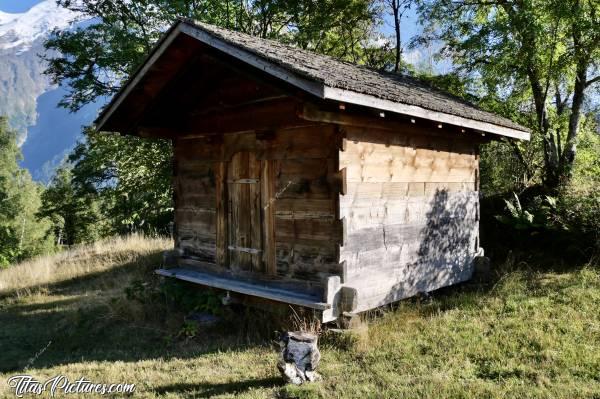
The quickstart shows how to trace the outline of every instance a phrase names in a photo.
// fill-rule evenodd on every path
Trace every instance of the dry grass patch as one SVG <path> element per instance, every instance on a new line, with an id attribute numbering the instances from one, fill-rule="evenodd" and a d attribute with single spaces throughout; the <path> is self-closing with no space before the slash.
<path id="1" fill-rule="evenodd" d="M 155 254 L 172 246 L 172 241 L 164 238 L 151 238 L 140 235 L 132 235 L 124 237 L 117 237 L 101 241 L 88 245 L 82 245 L 66 251 L 51 255 L 37 257 L 12 266 L 7 269 L 0 270 L 0 295 L 14 294 L 18 296 L 26 296 L 38 292 L 46 292 L 50 285 L 97 273 L 101 273 L 138 260 L 151 254 Z"/>

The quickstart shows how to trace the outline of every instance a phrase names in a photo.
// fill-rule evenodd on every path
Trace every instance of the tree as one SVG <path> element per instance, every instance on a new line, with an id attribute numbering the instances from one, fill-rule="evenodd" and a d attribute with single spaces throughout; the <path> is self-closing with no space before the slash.
<path id="1" fill-rule="evenodd" d="M 54 233 L 54 238 L 57 246 L 68 245 L 94 241 L 100 237 L 103 223 L 99 210 L 98 198 L 80 189 L 73 183 L 71 165 L 64 165 L 57 169 L 53 178 L 49 185 L 42 194 L 42 205 L 36 216 L 46 218 L 52 222 L 52 229 Z"/>
<path id="2" fill-rule="evenodd" d="M 169 225 L 173 218 L 171 179 L 172 148 L 166 140 L 151 140 L 128 136 L 123 136 L 99 133 L 92 129 L 86 129 L 84 141 L 77 145 L 69 159 L 73 165 L 72 174 L 72 182 L 77 197 L 89 197 L 99 199 L 98 207 L 105 224 L 102 235 L 121 234 L 142 231 L 149 233 L 168 233 Z"/>
<path id="3" fill-rule="evenodd" d="M 273 38 L 305 48 L 353 61 L 362 61 L 366 59 L 362 44 L 371 36 L 378 9 L 368 0 L 259 0 L 255 1 L 235 0 L 142 0 L 133 2 L 125 0 L 58 0 L 59 5 L 78 12 L 89 18 L 89 22 L 75 29 L 56 31 L 46 43 L 48 68 L 46 72 L 54 82 L 69 88 L 68 94 L 61 100 L 60 105 L 74 111 L 89 103 L 115 94 L 144 59 L 166 28 L 181 16 L 267 38 Z M 100 134 L 90 129 L 85 131 L 85 140 L 77 146 L 69 158 L 73 166 L 70 186 L 64 171 L 59 172 L 45 196 L 48 209 L 43 215 L 53 218 L 58 241 L 70 243 L 86 240 L 72 226 L 75 209 L 81 205 L 72 200 L 74 195 L 95 199 L 106 228 L 100 234 L 125 233 L 135 231 L 166 232 L 173 215 L 171 199 L 171 147 L 169 142 Z"/>
<path id="4" fill-rule="evenodd" d="M 26 170 L 19 167 L 18 162 L 22 157 L 16 141 L 17 133 L 9 129 L 7 119 L 0 117 L 0 267 L 4 267 L 14 262 L 40 253 L 51 248 L 51 243 L 44 237 L 48 227 L 47 221 L 38 221 L 35 215 L 40 206 L 40 197 L 41 187 L 34 183 Z"/>
<path id="5" fill-rule="evenodd" d="M 362 43 L 369 38 L 377 21 L 378 9 L 371 0 L 259 0 L 255 1 L 237 0 L 142 0 L 133 2 L 125 0 L 58 0 L 58 4 L 90 18 L 90 23 L 75 29 L 57 30 L 45 44 L 46 50 L 51 50 L 45 58 L 48 63 L 47 73 L 55 83 L 69 87 L 69 93 L 61 100 L 60 105 L 74 111 L 99 98 L 115 94 L 125 80 L 143 60 L 165 29 L 181 16 L 263 37 L 277 39 L 308 49 L 356 62 L 362 61 Z"/>
<path id="6" fill-rule="evenodd" d="M 585 98 L 592 86 L 600 81 L 600 3 L 594 0 L 424 0 L 419 7 L 421 19 L 431 28 L 432 36 L 420 38 L 422 42 L 440 40 L 444 43 L 443 54 L 450 57 L 459 70 L 481 80 L 485 94 L 500 100 L 518 97 L 525 100 L 517 106 L 521 112 L 532 111 L 535 116 L 534 131 L 542 140 L 544 169 L 543 180 L 547 188 L 554 191 L 571 179 Z M 516 155 L 521 158 L 519 145 L 513 147 Z"/>
<path id="7" fill-rule="evenodd" d="M 410 9 L 410 8 L 414 0 L 387 0 L 387 2 L 392 11 L 392 15 L 394 20 L 395 44 L 395 55 L 394 72 L 399 72 L 402 65 L 402 49 L 401 26 L 401 20 L 405 12 Z"/>

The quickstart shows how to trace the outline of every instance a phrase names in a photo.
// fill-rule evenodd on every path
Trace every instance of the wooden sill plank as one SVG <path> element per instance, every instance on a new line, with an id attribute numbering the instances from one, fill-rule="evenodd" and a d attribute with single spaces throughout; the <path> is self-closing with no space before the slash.
<path id="1" fill-rule="evenodd" d="M 332 307 L 327 303 L 320 302 L 314 297 L 305 294 L 292 292 L 280 289 L 237 280 L 219 277 L 209 274 L 181 268 L 175 268 L 173 269 L 156 269 L 155 273 L 163 276 L 176 278 L 181 280 L 239 293 L 263 298 L 285 303 L 306 307 L 319 310 L 326 310 Z"/>

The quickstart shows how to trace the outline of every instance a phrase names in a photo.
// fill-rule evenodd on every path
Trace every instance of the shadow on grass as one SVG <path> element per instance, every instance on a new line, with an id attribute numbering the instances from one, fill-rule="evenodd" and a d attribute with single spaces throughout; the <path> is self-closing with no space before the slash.
<path id="1" fill-rule="evenodd" d="M 148 359 L 192 358 L 204 354 L 226 349 L 242 349 L 265 344 L 261 341 L 240 337 L 240 328 L 215 328 L 197 333 L 201 338 L 185 341 L 175 336 L 182 326 L 184 314 L 159 303 L 140 303 L 126 299 L 124 289 L 132 279 L 158 282 L 159 277 L 153 274 L 153 270 L 160 265 L 160 251 L 108 269 L 44 286 L 42 295 L 18 298 L 7 296 L 0 299 L 0 372 L 12 372 L 30 368 L 42 368 L 91 361 L 120 361 L 131 362 Z M 119 313 L 120 309 L 126 309 L 124 314 Z"/>
<path id="2" fill-rule="evenodd" d="M 551 293 L 555 293 L 574 285 L 577 278 L 577 273 L 588 267 L 596 268 L 600 267 L 593 259 L 589 262 L 579 261 L 568 262 L 550 255 L 534 251 L 513 251 L 505 258 L 491 260 L 491 271 L 485 280 L 479 280 L 480 275 L 464 282 L 440 288 L 431 292 L 417 295 L 370 311 L 365 315 L 368 321 L 373 321 L 390 312 L 402 311 L 400 306 L 407 305 L 424 317 L 432 316 L 442 312 L 458 309 L 480 308 L 483 302 L 493 297 L 505 298 L 511 295 L 523 295 L 531 298 L 547 296 Z"/>
<path id="3" fill-rule="evenodd" d="M 194 384 L 176 384 L 161 386 L 153 390 L 156 394 L 163 395 L 173 393 L 180 393 L 189 398 L 200 398 L 211 397 L 216 395 L 233 394 L 238 395 L 250 390 L 263 388 L 265 389 L 282 387 L 284 384 L 282 379 L 278 377 L 270 377 L 261 379 L 240 381 L 225 383 L 212 384 L 208 383 Z"/>

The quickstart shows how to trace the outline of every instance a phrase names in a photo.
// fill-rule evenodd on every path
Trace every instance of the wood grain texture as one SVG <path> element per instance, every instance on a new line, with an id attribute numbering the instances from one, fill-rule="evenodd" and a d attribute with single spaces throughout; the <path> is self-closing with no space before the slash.
<path id="1" fill-rule="evenodd" d="M 277 274 L 285 277 L 297 279 L 304 279 L 310 281 L 321 282 L 325 278 L 332 275 L 341 275 L 341 269 L 337 261 L 336 251 L 334 245 L 327 245 L 315 246 L 310 243 L 292 242 L 276 242 L 276 248 Z"/>
<path id="2" fill-rule="evenodd" d="M 341 271 L 337 256 L 337 230 L 335 222 L 339 176 L 336 160 L 338 133 L 334 126 L 315 125 L 298 128 L 228 134 L 219 139 L 212 136 L 175 140 L 175 153 L 183 166 L 180 170 L 179 190 L 183 197 L 181 203 L 188 213 L 179 213 L 185 218 L 202 208 L 206 214 L 213 210 L 215 225 L 207 224 L 206 236 L 215 235 L 215 257 L 220 265 L 236 265 L 242 262 L 251 264 L 247 268 L 234 267 L 237 273 L 247 271 L 288 277 L 303 276 L 315 282 Z M 252 254 L 232 250 L 228 248 L 254 248 L 233 240 L 234 235 L 242 235 L 245 230 L 256 243 L 257 234 L 261 234 L 261 262 Z M 247 216 L 240 209 L 232 209 L 231 201 L 252 202 L 258 193 L 260 204 L 247 207 Z M 255 154 L 254 170 L 250 164 L 250 154 L 248 160 L 237 158 L 239 153 Z M 260 219 L 260 223 L 246 224 L 238 218 L 246 217 L 251 220 Z M 189 252 L 196 241 L 188 240 L 186 244 Z M 202 252 L 208 251 L 209 244 L 202 244 Z M 249 173 L 242 172 L 247 161 Z M 260 216 L 251 209 L 260 209 Z M 314 251 L 306 250 L 313 245 Z M 205 228 L 196 223 L 197 228 Z"/>
<path id="3" fill-rule="evenodd" d="M 216 264 L 222 267 L 229 267 L 228 256 L 229 252 L 227 248 L 228 246 L 228 199 L 226 179 L 227 177 L 227 165 L 223 162 L 217 162 L 215 165 L 215 180 L 216 184 L 215 195 L 216 227 Z"/>
<path id="4" fill-rule="evenodd" d="M 274 219 L 276 198 L 275 197 L 275 184 L 274 165 L 272 160 L 262 160 L 261 183 L 261 205 L 263 233 L 263 260 L 265 268 L 265 272 L 270 275 L 274 275 L 276 271 L 275 224 Z"/>
<path id="5" fill-rule="evenodd" d="M 339 252 L 339 259 L 346 273 L 344 284 L 357 290 L 357 311 L 373 308 L 417 293 L 464 280 L 470 273 L 470 261 L 477 247 L 479 208 L 478 192 L 474 189 L 478 172 L 478 161 L 473 143 L 454 142 L 444 137 L 415 137 L 409 134 L 395 135 L 390 132 L 383 133 L 379 130 L 346 126 L 345 130 L 346 140 L 339 154 L 339 167 L 346 170 L 346 193 L 340 195 L 339 216 L 346 221 L 346 239 Z"/>
<path id="6" fill-rule="evenodd" d="M 347 144 L 347 150 L 340 153 L 340 167 L 346 169 L 347 182 L 474 182 L 477 162 L 473 154 L 458 154 L 447 151 L 441 151 L 437 149 L 418 148 L 372 143 L 358 142 L 352 141 Z"/>
<path id="7" fill-rule="evenodd" d="M 228 246 L 230 261 L 230 267 L 234 269 L 247 270 L 258 272 L 262 271 L 262 255 L 258 253 L 250 253 L 246 251 L 239 251 L 235 248 L 251 248 L 262 252 L 262 243 L 260 197 L 260 163 L 253 152 L 241 151 L 233 155 L 229 166 L 227 178 L 228 183 L 229 203 L 229 241 Z M 255 183 L 244 184 L 232 183 L 240 179 L 254 179 Z"/>

